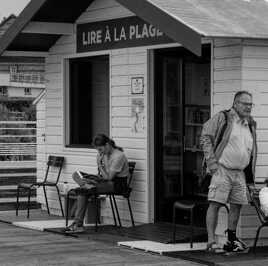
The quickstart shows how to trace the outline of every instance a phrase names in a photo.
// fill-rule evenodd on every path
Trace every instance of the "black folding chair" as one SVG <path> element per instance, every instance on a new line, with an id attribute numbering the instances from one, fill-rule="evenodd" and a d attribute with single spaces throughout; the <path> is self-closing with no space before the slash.
<path id="1" fill-rule="evenodd" d="M 135 168 L 136 162 L 131 161 L 128 163 L 129 167 L 129 179 L 127 180 L 126 187 L 123 183 L 122 184 L 120 179 L 115 178 L 114 183 L 115 181 L 115 192 L 111 193 L 108 194 L 113 215 L 115 225 L 117 225 L 117 223 L 114 210 L 116 211 L 116 213 L 118 221 L 120 227 L 122 227 L 121 221 L 116 201 L 115 196 L 121 196 L 127 200 L 129 210 L 132 224 L 133 228 L 135 226 L 132 209 L 131 210 L 130 197 L 132 190 L 131 185 L 133 177 L 133 173 Z"/>
<path id="2" fill-rule="evenodd" d="M 130 202 L 130 196 L 132 189 L 131 184 L 133 177 L 133 173 L 135 168 L 136 162 L 129 162 L 129 178 L 126 183 L 124 178 L 115 177 L 114 182 L 114 188 L 115 186 L 114 192 L 106 193 L 101 193 L 90 191 L 90 194 L 93 196 L 88 200 L 93 200 L 95 207 L 95 231 L 97 231 L 98 223 L 100 223 L 100 201 L 99 196 L 104 194 L 109 196 L 110 203 L 113 215 L 114 223 L 117 227 L 117 220 L 121 228 L 122 226 L 121 221 L 116 201 L 115 196 L 122 196 L 127 199 L 131 220 L 133 226 L 135 226 L 133 215 Z M 72 199 L 76 199 L 78 194 L 82 192 L 83 194 L 87 192 L 83 189 L 79 188 L 75 188 L 70 190 L 67 194 L 66 199 L 66 217 L 65 215 L 66 223 L 66 227 L 68 226 L 69 214 L 69 201 Z M 116 211 L 116 216 L 115 214 Z"/>
<path id="3" fill-rule="evenodd" d="M 257 229 L 253 247 L 253 251 L 255 254 L 256 250 L 257 243 L 259 236 L 260 232 L 262 228 L 268 226 L 268 216 L 266 216 L 262 210 L 261 210 L 259 198 L 259 191 L 261 190 L 248 186 L 247 185 L 248 189 L 250 198 L 250 202 L 252 206 L 254 206 L 255 209 L 257 213 L 260 223 L 261 223 Z"/>
<path id="4" fill-rule="evenodd" d="M 59 200 L 62 216 L 64 216 L 64 214 L 61 199 L 59 190 L 58 185 L 58 183 L 63 165 L 64 161 L 64 157 L 56 156 L 51 156 L 51 154 L 48 158 L 47 167 L 44 179 L 43 181 L 31 183 L 22 183 L 18 184 L 17 189 L 17 197 L 16 212 L 16 216 L 18 216 L 20 190 L 26 190 L 28 193 L 27 215 L 27 218 L 29 218 L 30 201 L 31 195 L 32 190 L 36 189 L 38 187 L 43 187 L 43 188 L 46 204 L 48 214 L 50 215 L 50 212 L 47 197 L 46 191 L 45 187 L 54 187 L 56 188 Z M 54 170 L 57 169 L 56 175 L 57 175 L 56 179 L 51 182 L 49 178 L 52 172 L 51 170 Z M 55 172 L 53 172 L 53 177 L 55 174 Z"/>

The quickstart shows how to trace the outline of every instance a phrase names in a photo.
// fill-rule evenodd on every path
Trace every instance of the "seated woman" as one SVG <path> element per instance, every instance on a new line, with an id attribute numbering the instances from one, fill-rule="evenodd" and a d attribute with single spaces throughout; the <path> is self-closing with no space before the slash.
<path id="1" fill-rule="evenodd" d="M 77 208 L 75 214 L 74 222 L 70 226 L 66 228 L 66 232 L 84 232 L 83 222 L 87 206 L 88 201 L 88 197 L 95 193 L 102 194 L 109 193 L 114 191 L 115 185 L 114 178 L 125 178 L 126 182 L 129 174 L 128 161 L 121 147 L 116 146 L 114 141 L 105 135 L 103 134 L 99 134 L 94 137 L 93 144 L 98 151 L 97 158 L 97 164 L 99 171 L 99 175 L 92 175 L 79 171 L 73 172 L 73 180 L 81 187 L 77 200 Z"/>

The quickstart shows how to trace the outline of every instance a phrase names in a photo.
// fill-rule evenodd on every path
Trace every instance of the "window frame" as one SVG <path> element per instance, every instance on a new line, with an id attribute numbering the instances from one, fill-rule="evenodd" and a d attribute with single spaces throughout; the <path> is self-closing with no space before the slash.
<path id="1" fill-rule="evenodd" d="M 31 96 L 32 94 L 32 88 L 28 87 L 25 87 L 24 90 L 24 95 L 27 96 Z"/>
<path id="2" fill-rule="evenodd" d="M 8 88 L 5 86 L 0 86 L 0 96 L 3 97 L 8 97 Z"/>
<path id="3" fill-rule="evenodd" d="M 109 113 L 108 121 L 109 119 L 109 136 L 111 133 L 111 51 L 99 51 L 97 52 L 91 52 L 80 54 L 76 54 L 63 57 L 62 61 L 63 77 L 63 115 L 64 113 L 63 122 L 63 145 L 65 149 L 73 149 L 77 151 L 84 151 L 90 149 L 95 149 L 90 143 L 89 145 L 83 144 L 70 144 L 70 138 L 71 140 L 70 131 L 70 103 L 69 105 L 70 99 L 70 75 L 69 77 L 70 69 L 70 61 L 73 59 L 80 59 L 92 57 L 103 56 L 107 56 L 108 60 L 109 70 Z"/>

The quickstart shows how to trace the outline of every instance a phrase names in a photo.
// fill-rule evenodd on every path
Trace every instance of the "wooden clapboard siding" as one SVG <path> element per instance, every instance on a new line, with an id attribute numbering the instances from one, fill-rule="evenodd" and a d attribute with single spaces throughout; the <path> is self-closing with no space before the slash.
<path id="1" fill-rule="evenodd" d="M 268 88 L 268 41 L 253 40 L 243 40 L 243 43 L 239 40 L 214 40 L 214 59 L 213 74 L 214 78 L 213 85 L 213 113 L 226 108 L 230 108 L 235 91 L 242 89 L 250 91 L 253 95 L 253 100 L 255 104 L 253 111 L 253 115 L 258 125 L 257 135 L 258 145 L 258 157 L 256 171 L 256 177 L 257 181 L 261 181 L 268 176 L 267 165 L 268 167 L 268 118 L 267 112 Z M 255 209 L 248 205 L 243 207 L 241 218 L 239 222 L 238 235 L 249 242 L 255 237 L 257 225 L 259 225 Z M 268 239 L 268 230 L 264 230 L 261 235 L 262 238 L 260 243 L 265 243 Z M 218 232 L 223 232 L 224 226 L 226 229 L 226 223 L 222 222 L 218 227 Z M 223 214 L 223 219 L 225 219 Z"/>
<path id="2" fill-rule="evenodd" d="M 249 91 L 253 94 L 253 100 L 255 104 L 253 111 L 253 115 L 257 122 L 258 157 L 256 169 L 256 181 L 263 181 L 268 175 L 268 144 L 267 140 L 268 130 L 268 117 L 267 113 L 268 101 L 268 42 L 260 40 L 244 40 L 243 44 L 242 59 L 242 71 L 241 75 L 242 79 L 242 88 Z M 244 207 L 240 221 L 240 233 L 245 238 L 254 238 L 256 233 L 256 229 L 259 224 L 254 208 L 250 206 Z M 268 230 L 263 229 L 261 233 L 261 239 L 259 244 L 263 244 L 268 242 Z"/>
<path id="3" fill-rule="evenodd" d="M 137 163 L 141 160 L 146 162 L 148 154 L 146 147 L 147 137 L 145 134 L 138 134 L 134 135 L 131 131 L 131 124 L 129 120 L 131 115 L 131 106 L 130 81 L 132 76 L 138 76 L 140 75 L 145 77 L 145 89 L 146 87 L 147 65 L 147 54 L 144 48 L 138 49 L 122 49 L 111 52 L 111 85 L 112 89 L 111 96 L 111 101 L 112 105 L 111 109 L 112 135 L 116 142 L 124 148 L 128 157 L 137 162 L 134 178 L 133 187 L 132 202 L 135 219 L 139 222 L 144 222 L 148 221 L 148 204 L 147 169 L 146 163 L 142 167 Z M 119 200 L 118 202 L 120 212 L 126 220 L 129 216 L 127 205 L 124 200 Z M 144 102 L 146 103 L 147 99 L 145 90 Z M 116 86 L 120 85 L 121 90 Z M 137 60 L 134 59 L 137 55 Z"/>
<path id="4" fill-rule="evenodd" d="M 131 198 L 133 206 L 135 219 L 139 222 L 148 222 L 147 159 L 147 129 L 142 133 L 135 135 L 131 130 L 131 106 L 130 81 L 132 76 L 145 76 L 145 93 L 143 97 L 146 105 L 147 99 L 146 87 L 147 85 L 147 53 L 146 48 L 142 48 L 124 49 L 110 51 L 110 74 L 111 78 L 110 83 L 110 101 L 111 105 L 110 114 L 110 133 L 118 145 L 123 147 L 129 159 L 137 162 L 133 184 L 133 194 Z M 63 143 L 64 139 L 63 134 L 64 130 L 63 118 L 63 86 L 62 63 L 63 57 L 75 54 L 76 39 L 75 35 L 61 37 L 53 47 L 49 50 L 49 55 L 46 59 L 46 80 L 50 80 L 47 84 L 46 105 L 45 118 L 45 126 L 46 140 L 45 149 L 41 148 L 40 153 L 45 152 L 46 156 L 50 154 L 61 155 L 65 156 L 66 161 L 62 173 L 60 184 L 65 181 L 74 184 L 71 177 L 73 172 L 79 169 L 88 172 L 96 173 L 96 151 L 88 149 L 79 149 L 65 148 Z M 120 6 L 115 0 L 101 0 L 93 2 L 77 21 L 77 23 L 83 23 L 92 21 L 112 19 L 122 17 L 132 16 L 134 14 Z M 52 207 L 58 208 L 58 202 L 56 192 L 51 189 L 48 193 L 49 200 Z M 45 159 L 43 155 L 37 162 L 37 176 L 42 175 L 45 169 Z M 129 219 L 128 209 L 125 202 L 119 200 L 119 209 L 123 214 L 122 219 Z M 44 198 L 41 190 L 38 194 L 38 200 L 44 204 Z M 111 215 L 109 208 L 103 210 L 103 214 Z M 39 136 L 38 140 L 41 141 L 43 137 Z"/>
<path id="5" fill-rule="evenodd" d="M 268 173 L 268 169 L 264 169 L 268 166 L 268 161 L 266 156 L 268 155 L 268 144 L 263 136 L 268 134 L 268 117 L 267 113 L 268 103 L 268 86 L 268 41 L 244 40 L 243 44 L 242 63 L 242 85 L 243 89 L 250 91 L 253 95 L 253 99 L 255 104 L 253 111 L 253 115 L 257 122 L 258 133 L 258 145 L 259 147 L 258 152 L 260 156 L 257 162 L 256 177 L 259 178 L 266 178 Z M 261 157 L 262 159 L 262 165 L 259 164 Z M 259 129 L 261 133 L 259 138 Z"/>
<path id="6" fill-rule="evenodd" d="M 230 105 L 232 102 L 234 92 L 241 89 L 241 73 L 242 51 L 242 47 L 241 40 L 228 40 L 214 39 L 213 44 L 212 81 L 213 86 L 212 97 L 213 104 L 211 109 L 213 114 L 223 109 L 230 108 Z"/>

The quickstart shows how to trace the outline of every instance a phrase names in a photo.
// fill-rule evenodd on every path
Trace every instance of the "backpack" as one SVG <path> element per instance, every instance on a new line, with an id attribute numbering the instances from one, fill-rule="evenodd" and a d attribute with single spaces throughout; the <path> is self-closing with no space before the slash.
<path id="1" fill-rule="evenodd" d="M 211 174 L 207 173 L 206 172 L 204 169 L 206 169 L 206 162 L 204 157 L 203 161 L 203 177 L 200 185 L 200 189 L 202 193 L 206 193 L 208 192 L 208 188 L 210 184 L 211 178 L 212 178 Z M 254 178 L 252 172 L 252 161 L 251 159 L 249 164 L 244 170 L 246 181 L 246 183 L 254 183 Z M 224 115 L 225 119 L 225 123 L 223 126 L 221 131 L 217 142 L 214 149 L 216 150 L 216 149 L 221 141 L 222 141 L 223 136 L 227 126 L 227 113 L 231 110 L 229 109 L 230 110 L 225 110 L 221 111 Z M 251 133 L 253 132 L 252 124 L 249 124 L 249 128 Z"/>

